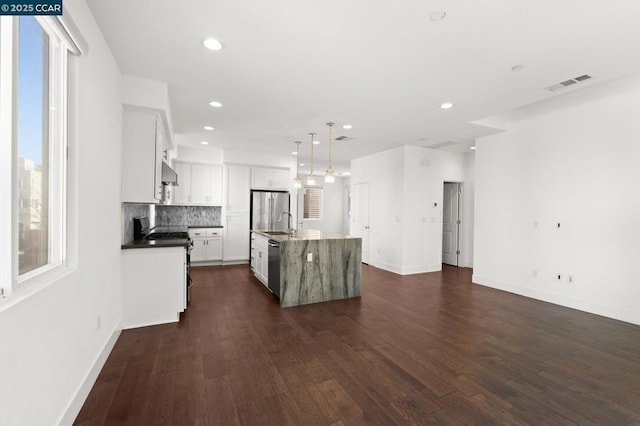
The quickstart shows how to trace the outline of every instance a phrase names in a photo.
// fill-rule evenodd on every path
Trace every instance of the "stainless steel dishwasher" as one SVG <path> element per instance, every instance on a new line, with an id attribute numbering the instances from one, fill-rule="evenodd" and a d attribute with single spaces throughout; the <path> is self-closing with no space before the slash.
<path id="1" fill-rule="evenodd" d="M 280 297 L 280 243 L 274 240 L 269 240 L 268 245 L 268 287 L 279 300 Z"/>

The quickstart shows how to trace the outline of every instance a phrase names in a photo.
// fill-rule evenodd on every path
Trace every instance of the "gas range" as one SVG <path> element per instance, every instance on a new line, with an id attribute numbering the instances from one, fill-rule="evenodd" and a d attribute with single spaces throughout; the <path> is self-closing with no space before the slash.
<path id="1" fill-rule="evenodd" d="M 147 240 L 153 240 L 176 239 L 188 239 L 189 237 L 188 232 L 176 231 L 163 232 L 161 231 L 154 231 L 149 234 L 146 237 Z"/>

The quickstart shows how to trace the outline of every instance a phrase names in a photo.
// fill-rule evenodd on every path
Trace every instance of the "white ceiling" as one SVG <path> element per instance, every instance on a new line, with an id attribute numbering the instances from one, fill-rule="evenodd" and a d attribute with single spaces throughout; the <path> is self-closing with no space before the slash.
<path id="1" fill-rule="evenodd" d="M 168 82 L 177 143 L 201 147 L 200 140 L 209 140 L 210 146 L 289 155 L 295 149 L 293 141 L 303 140 L 302 155 L 309 156 L 308 132 L 317 132 L 322 143 L 317 147 L 316 158 L 327 159 L 327 120 L 338 123 L 334 136 L 352 136 L 352 141 L 334 143 L 334 158 L 341 162 L 403 144 L 426 146 L 452 141 L 441 149 L 467 151 L 474 138 L 497 131 L 477 121 L 539 101 L 640 70 L 640 2 L 631 0 L 549 0 L 527 1 L 501 0 L 406 0 L 394 2 L 378 0 L 226 0 L 87 0 L 124 74 L 133 75 Z M 555 93 L 545 92 L 544 87 L 587 73 L 598 78 Z M 224 50 L 215 53 L 202 47 L 202 39 L 213 36 L 223 42 Z M 429 20 L 433 11 L 446 11 L 445 19 L 435 23 Z M 454 102 L 454 109 L 443 110 L 439 107 L 442 102 Z M 212 99 L 223 103 L 222 109 L 207 106 Z M 512 66 L 523 64 L 524 70 L 513 73 Z M 203 125 L 214 125 L 216 131 L 203 131 Z M 342 130 L 342 124 L 353 124 L 353 130 Z"/>

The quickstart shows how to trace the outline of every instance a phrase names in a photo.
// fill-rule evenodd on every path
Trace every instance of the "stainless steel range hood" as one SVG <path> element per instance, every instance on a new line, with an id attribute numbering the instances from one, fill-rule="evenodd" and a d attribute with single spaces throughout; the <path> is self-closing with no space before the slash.
<path id="1" fill-rule="evenodd" d="M 163 161 L 162 164 L 162 183 L 165 185 L 169 185 L 178 186 L 178 175 L 167 163 Z"/>

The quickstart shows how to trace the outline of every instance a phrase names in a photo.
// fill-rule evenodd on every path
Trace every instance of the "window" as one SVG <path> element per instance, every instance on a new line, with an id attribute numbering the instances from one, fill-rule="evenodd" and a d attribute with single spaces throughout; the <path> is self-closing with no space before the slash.
<path id="1" fill-rule="evenodd" d="M 20 284 L 64 264 L 65 260 L 66 196 L 66 117 L 68 42 L 57 19 L 53 17 L 1 16 L 0 21 L 0 161 L 0 245 L 0 288 L 5 296 L 17 290 Z"/>
<path id="2" fill-rule="evenodd" d="M 303 208 L 304 212 L 303 219 L 322 219 L 322 188 L 304 188 L 304 193 Z"/>

